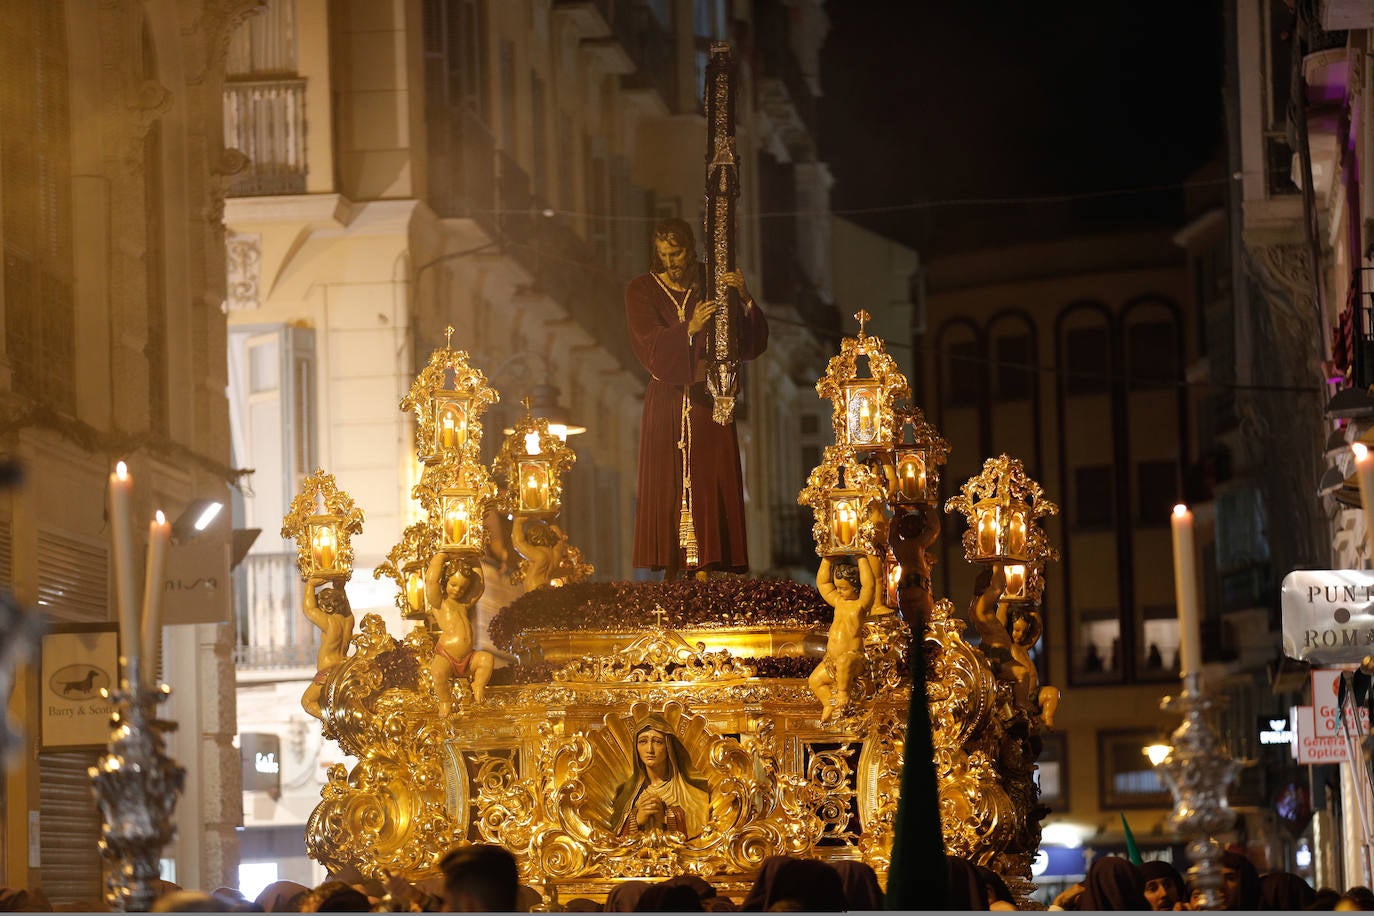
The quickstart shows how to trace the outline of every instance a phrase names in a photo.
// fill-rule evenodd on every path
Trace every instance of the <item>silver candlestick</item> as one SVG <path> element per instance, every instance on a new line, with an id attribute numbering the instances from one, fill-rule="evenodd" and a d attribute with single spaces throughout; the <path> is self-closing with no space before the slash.
<path id="1" fill-rule="evenodd" d="M 178 793 L 184 788 L 185 770 L 165 754 L 163 733 L 174 729 L 176 724 L 155 718 L 156 707 L 171 693 L 165 686 L 151 687 L 142 684 L 137 661 L 128 665 L 124 686 L 111 695 L 117 705 L 112 722 L 113 730 L 108 751 L 89 772 L 103 820 L 100 854 L 110 862 L 110 885 L 106 899 L 113 909 L 128 912 L 148 912 L 157 897 L 162 849 L 176 836 L 173 815 Z"/>
<path id="2" fill-rule="evenodd" d="M 1188 873 L 1196 890 L 1202 893 L 1204 909 L 1218 909 L 1223 905 L 1220 859 L 1224 851 L 1216 836 L 1231 832 L 1237 815 L 1228 805 L 1228 787 L 1243 764 L 1231 757 L 1208 720 L 1208 713 L 1220 703 L 1205 694 L 1200 673 L 1193 671 L 1183 676 L 1183 691 L 1177 697 L 1166 697 L 1161 704 L 1162 710 L 1182 713 L 1183 721 L 1171 736 L 1172 748 L 1160 765 L 1174 799 L 1169 821 L 1175 830 L 1190 838 L 1188 853 L 1193 864 Z"/>

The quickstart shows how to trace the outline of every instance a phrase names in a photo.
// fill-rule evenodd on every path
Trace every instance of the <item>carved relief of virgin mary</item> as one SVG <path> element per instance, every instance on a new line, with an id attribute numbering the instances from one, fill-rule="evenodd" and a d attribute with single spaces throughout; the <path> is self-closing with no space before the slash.
<path id="1" fill-rule="evenodd" d="M 710 789 L 707 781 L 694 772 L 689 754 L 678 737 L 661 717 L 654 715 L 638 722 L 633 737 L 632 756 L 633 770 L 630 776 L 616 787 L 609 826 L 621 836 L 653 829 L 681 832 L 687 839 L 700 834 L 710 819 Z"/>

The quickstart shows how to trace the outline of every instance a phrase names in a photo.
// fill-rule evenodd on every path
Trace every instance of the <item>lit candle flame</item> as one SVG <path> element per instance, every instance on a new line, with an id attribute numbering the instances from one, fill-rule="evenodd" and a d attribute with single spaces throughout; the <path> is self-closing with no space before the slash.
<path id="1" fill-rule="evenodd" d="M 833 532 L 837 547 L 849 547 L 853 545 L 857 532 L 857 513 L 851 502 L 845 501 L 836 505 Z"/>
<path id="2" fill-rule="evenodd" d="M 315 558 L 317 569 L 324 570 L 333 568 L 337 550 L 336 538 L 332 528 L 325 526 L 315 528 L 314 543 Z"/>

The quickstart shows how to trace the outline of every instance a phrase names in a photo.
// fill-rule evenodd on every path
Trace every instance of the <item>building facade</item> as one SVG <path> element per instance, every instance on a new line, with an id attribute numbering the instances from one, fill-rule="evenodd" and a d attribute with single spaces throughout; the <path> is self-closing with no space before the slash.
<path id="1" fill-rule="evenodd" d="M 6 76 L 0 91 L 0 310 L 3 315 L 0 378 L 4 454 L 24 469 L 24 483 L 0 495 L 0 571 L 20 603 L 44 615 L 59 646 L 71 646 L 70 631 L 109 634 L 115 627 L 105 483 L 116 461 L 126 460 L 134 477 L 134 518 L 146 521 L 158 507 L 175 520 L 199 499 L 226 502 L 233 483 L 226 398 L 222 205 L 228 178 L 240 161 L 221 142 L 221 84 L 228 35 L 253 4 L 231 0 L 186 3 L 154 2 L 6 2 L 0 10 L 0 63 Z M 61 657 L 50 654 L 21 672 L 9 710 L 25 727 L 25 750 L 8 764 L 0 807 L 4 820 L 3 869 L 9 887 L 42 887 L 54 903 L 99 907 L 104 887 L 96 842 L 101 827 L 86 771 L 100 752 L 102 715 L 84 733 L 73 728 L 78 703 L 48 695 Z M 218 598 L 205 602 L 197 624 L 169 608 L 162 636 L 161 678 L 176 691 L 162 711 L 182 726 L 169 740 L 169 752 L 188 769 L 187 786 L 176 810 L 181 836 L 166 854 L 165 872 L 188 885 L 212 887 L 235 879 L 240 801 L 227 581 Z M 111 686 L 118 670 L 112 645 L 91 657 Z M 199 546 L 229 544 L 229 526 L 223 519 L 200 536 Z M 173 546 L 168 569 L 175 574 L 186 555 Z"/>

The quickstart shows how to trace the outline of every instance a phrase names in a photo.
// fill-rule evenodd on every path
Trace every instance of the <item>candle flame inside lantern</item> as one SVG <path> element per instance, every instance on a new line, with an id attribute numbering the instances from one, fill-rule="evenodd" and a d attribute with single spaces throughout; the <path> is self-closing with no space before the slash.
<path id="1" fill-rule="evenodd" d="M 319 526 L 315 528 L 313 539 L 313 547 L 317 569 L 322 570 L 332 569 L 337 555 L 337 543 L 335 534 L 332 528 L 328 526 Z"/>
<path id="2" fill-rule="evenodd" d="M 837 547 L 849 547 L 853 545 L 857 534 L 858 518 L 856 510 L 852 502 L 845 500 L 837 503 L 835 507 L 832 533 Z"/>
<path id="3" fill-rule="evenodd" d="M 861 389 L 853 394 L 850 403 L 850 409 L 849 432 L 851 441 L 864 444 L 871 442 L 876 438 L 876 426 L 871 392 L 865 389 Z"/>
<path id="4" fill-rule="evenodd" d="M 997 507 L 985 509 L 979 513 L 977 535 L 977 543 L 980 554 L 987 556 L 995 556 L 999 554 L 1000 527 L 999 522 L 999 512 Z"/>
<path id="5" fill-rule="evenodd" d="M 547 487 L 542 470 L 533 465 L 527 465 L 524 470 L 521 495 L 524 509 L 529 510 L 543 510 L 547 504 Z"/>
<path id="6" fill-rule="evenodd" d="M 447 541 L 451 544 L 461 544 L 465 539 L 468 533 L 470 523 L 468 506 L 462 502 L 454 501 L 445 512 L 444 523 Z"/>
<path id="7" fill-rule="evenodd" d="M 923 499 L 926 494 L 926 481 L 925 462 L 919 454 L 909 454 L 904 457 L 898 470 L 897 482 L 900 494 L 905 499 L 910 500 Z"/>
<path id="8" fill-rule="evenodd" d="M 1012 512 L 1007 534 L 1007 553 L 1014 556 L 1019 556 L 1023 554 L 1026 545 L 1027 529 L 1024 513 L 1020 511 Z"/>
<path id="9" fill-rule="evenodd" d="M 1026 566 L 1021 564 L 1008 564 L 1005 568 L 1005 582 L 1004 597 L 1011 599 L 1021 598 L 1025 597 L 1026 575 Z"/>
<path id="10" fill-rule="evenodd" d="M 451 450 L 462 447 L 466 443 L 467 427 L 465 413 L 454 404 L 450 403 L 445 405 L 441 413 L 439 436 L 439 445 L 446 450 Z"/>
<path id="11" fill-rule="evenodd" d="M 407 576 L 406 585 L 406 598 L 408 606 L 415 611 L 423 609 L 425 596 L 424 591 L 425 587 L 422 575 L 418 572 L 412 572 Z"/>

